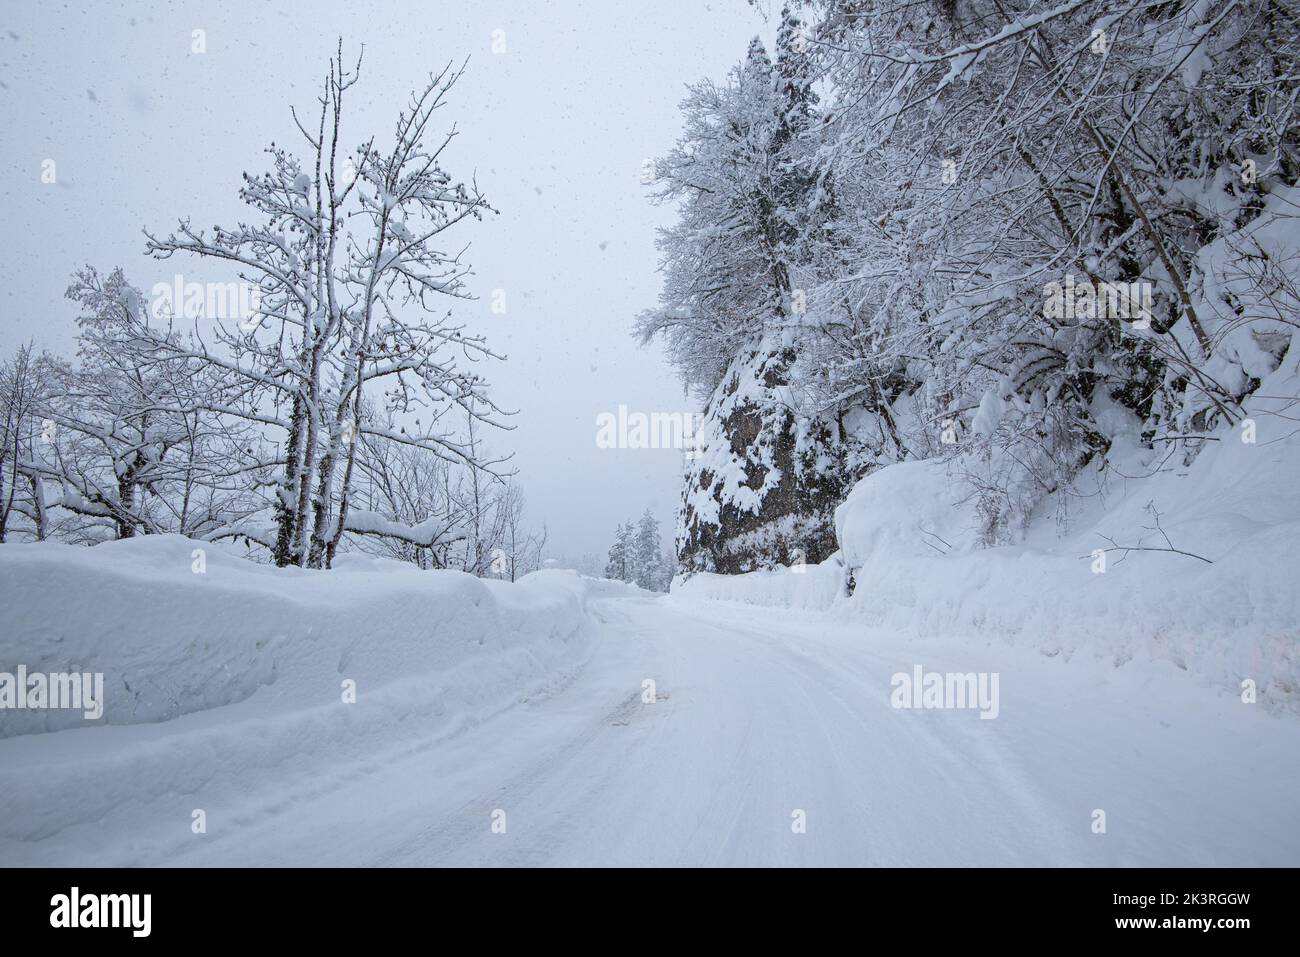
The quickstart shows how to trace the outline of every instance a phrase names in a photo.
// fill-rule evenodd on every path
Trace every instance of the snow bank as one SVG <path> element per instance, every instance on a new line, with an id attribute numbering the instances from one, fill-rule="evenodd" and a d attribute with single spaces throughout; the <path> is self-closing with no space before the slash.
<path id="1" fill-rule="evenodd" d="M 931 460 L 890 465 L 861 480 L 835 514 L 840 555 L 805 574 L 769 572 L 729 577 L 698 575 L 674 585 L 675 600 L 714 599 L 806 609 L 911 637 L 946 636 L 1027 644 L 1053 656 L 1093 655 L 1122 664 L 1136 657 L 1167 661 L 1238 695 L 1246 678 L 1255 681 L 1259 702 L 1274 710 L 1300 711 L 1300 442 L 1283 406 L 1259 398 L 1249 406 L 1255 442 L 1247 442 L 1243 426 L 1221 429 L 1189 467 L 1182 464 L 1181 451 L 1141 449 L 1127 437 L 1117 435 L 1106 470 L 1094 466 L 1078 476 L 1069 489 L 1040 503 L 1016 545 L 981 549 L 976 504 L 960 477 L 961 463 Z M 1114 545 L 1178 549 L 1192 554 L 1117 549 Z M 1278 383 L 1261 395 L 1293 395 L 1295 386 Z M 856 584 L 851 597 L 844 586 L 850 571 Z"/>
<path id="2" fill-rule="evenodd" d="M 0 711 L 0 864 L 37 863 L 56 834 L 91 860 L 119 839 L 118 827 L 144 813 L 176 821 L 175 841 L 193 841 L 190 824 L 194 808 L 236 825 L 337 790 L 354 778 L 431 748 L 515 705 L 567 686 L 595 649 L 591 600 L 629 592 L 628 585 L 590 580 L 568 571 L 539 571 L 512 584 L 349 555 L 331 572 L 276 569 L 243 561 L 208 545 L 201 565 L 194 554 L 204 544 L 174 536 L 152 536 L 86 548 L 54 544 L 0 546 L 0 599 L 8 619 L 0 638 L 0 670 L 104 672 L 106 705 L 102 720 L 86 721 L 80 711 Z M 355 703 L 345 703 L 344 682 L 355 682 Z"/>
<path id="3" fill-rule="evenodd" d="M 0 738 L 88 725 L 158 722 L 255 699 L 258 713 L 319 710 L 318 720 L 345 727 L 380 709 L 351 710 L 341 702 L 344 680 L 354 681 L 358 701 L 388 699 L 394 718 L 441 716 L 505 703 L 556 678 L 586 658 L 589 638 L 584 603 L 589 587 L 576 573 L 539 572 L 513 584 L 479 579 L 453 571 L 426 572 L 391 561 L 347 555 L 330 573 L 276 568 L 251 563 L 179 536 L 149 536 L 85 548 L 50 543 L 0 546 L 0 601 L 7 624 L 0 636 L 0 670 L 12 672 L 21 663 L 30 672 L 103 672 L 106 705 L 101 722 L 87 722 L 79 711 L 0 709 Z"/>
<path id="4" fill-rule="evenodd" d="M 805 610 L 820 610 L 830 607 L 844 587 L 844 570 L 837 557 L 820 564 L 757 571 L 738 575 L 725 575 L 703 572 L 673 579 L 671 590 L 673 596 L 704 600 L 730 601 L 756 605 L 766 605 Z"/>
<path id="5" fill-rule="evenodd" d="M 957 484 L 949 464 L 934 459 L 899 463 L 877 470 L 856 485 L 844 503 L 835 510 L 836 532 L 844 564 L 851 570 L 904 559 L 927 559 L 948 554 L 970 552 L 976 548 L 978 521 L 970 502 L 953 502 Z"/>

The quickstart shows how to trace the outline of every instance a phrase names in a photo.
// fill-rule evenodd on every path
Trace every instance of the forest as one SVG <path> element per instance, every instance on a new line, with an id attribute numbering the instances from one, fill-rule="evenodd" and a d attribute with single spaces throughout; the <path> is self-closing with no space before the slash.
<path id="1" fill-rule="evenodd" d="M 976 506 L 983 545 L 1012 544 L 1047 498 L 1063 519 L 1070 507 L 1070 483 L 1086 466 L 1105 468 L 1117 437 L 1127 437 L 1186 466 L 1225 425 L 1253 442 L 1255 423 L 1242 406 L 1281 365 L 1298 326 L 1300 247 L 1296 240 L 1300 23 L 1295 6 L 1275 0 L 1138 0 L 1116 3 L 1021 0 L 821 0 L 785 10 L 772 53 L 756 38 L 729 76 L 694 83 L 682 105 L 684 134 L 654 166 L 655 194 L 680 212 L 658 240 L 665 274 L 660 304 L 638 317 L 637 334 L 666 345 L 679 373 L 706 410 L 685 480 L 677 547 L 681 570 L 731 573 L 829 557 L 837 550 L 832 515 L 857 480 L 890 463 L 940 458 L 961 478 L 959 498 Z M 1292 390 L 1268 413 L 1279 426 L 1295 420 Z"/>

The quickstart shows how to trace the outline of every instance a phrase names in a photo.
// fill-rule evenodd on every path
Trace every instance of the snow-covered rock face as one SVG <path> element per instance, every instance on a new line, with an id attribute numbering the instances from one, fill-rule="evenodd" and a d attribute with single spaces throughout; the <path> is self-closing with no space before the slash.
<path id="1" fill-rule="evenodd" d="M 677 542 L 678 557 L 683 570 L 736 573 L 769 567 L 822 561 L 835 551 L 832 513 L 848 486 L 844 452 L 827 424 L 793 413 L 789 384 L 794 354 L 765 340 L 739 354 L 709 402 L 697 437 L 696 456 L 689 461 Z"/>
<path id="2" fill-rule="evenodd" d="M 819 611 L 892 636 L 958 636 L 976 649 L 992 642 L 1022 644 L 1055 658 L 1099 658 L 1119 667 L 1134 659 L 1167 662 L 1237 698 L 1248 690 L 1268 710 L 1300 713 L 1300 600 L 1294 542 L 1300 533 L 1300 437 L 1280 412 L 1300 382 L 1300 354 L 1264 380 L 1246 407 L 1253 428 L 1221 426 L 1190 466 L 1169 467 L 1170 453 L 1146 448 L 1133 431 L 1132 415 L 1098 410 L 1113 439 L 1105 459 L 1091 462 L 1068 485 L 1041 500 L 1011 543 L 988 547 L 983 538 L 985 519 L 967 481 L 970 465 L 961 458 L 916 460 L 883 466 L 858 482 L 834 515 L 840 553 L 818 566 L 733 576 L 699 575 L 673 584 L 677 599 L 705 598 Z"/>
<path id="3" fill-rule="evenodd" d="M 791 549 L 809 544 L 807 559 L 830 550 L 827 498 L 873 468 L 896 470 L 859 494 L 845 522 L 866 531 L 840 546 L 941 551 L 1017 545 L 1075 478 L 1110 463 L 1134 443 L 1146 447 L 1152 467 L 1188 467 L 1224 426 L 1245 426 L 1245 406 L 1292 351 L 1300 299 L 1300 231 L 1296 227 L 1300 143 L 1291 132 L 1261 137 L 1254 119 L 1295 98 L 1295 75 L 1274 65 L 1295 55 L 1295 24 L 1262 0 L 1246 0 L 1211 16 L 1203 0 L 1179 0 L 1153 18 L 1144 10 L 1098 12 L 1077 2 L 1047 12 L 1028 0 L 990 8 L 944 1 L 919 21 L 910 5 L 829 2 L 814 4 L 818 97 L 807 97 L 804 44 L 778 40 L 775 64 L 756 43 L 725 85 L 701 85 L 683 102 L 684 134 L 657 170 L 681 213 L 661 238 L 666 274 L 660 305 L 638 323 L 642 338 L 662 335 L 685 381 L 711 395 L 700 459 L 690 467 L 678 546 L 684 569 L 738 572 L 789 559 Z M 1098 69 L 1088 85 L 1062 85 L 1050 56 L 1026 68 L 1025 37 L 1065 51 L 1088 35 Z M 1138 88 L 1148 91 L 1139 117 L 1122 104 Z M 953 479 L 938 501 L 924 493 L 940 475 Z M 958 512 L 969 520 L 950 538 L 942 528 Z M 895 463 L 942 459 L 935 470 Z M 824 441 L 817 415 L 835 424 Z"/>

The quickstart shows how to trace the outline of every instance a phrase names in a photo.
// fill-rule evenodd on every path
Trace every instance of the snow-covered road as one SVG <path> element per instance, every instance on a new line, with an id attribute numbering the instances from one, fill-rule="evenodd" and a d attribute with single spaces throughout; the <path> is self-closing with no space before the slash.
<path id="1" fill-rule="evenodd" d="M 859 627 L 773 608 L 619 596 L 592 602 L 602 633 L 590 661 L 563 687 L 436 741 L 411 728 L 387 751 L 333 758 L 319 749 L 300 761 L 215 765 L 205 781 L 167 766 L 132 784 L 133 796 L 98 817 L 0 845 L 0 861 L 16 864 L 345 865 L 1167 865 L 1300 864 L 1300 720 L 1269 715 L 1168 666 L 1053 659 L 1002 645 L 892 639 Z M 919 665 L 931 671 L 999 672 L 998 718 L 982 721 L 975 710 L 902 710 L 890 706 L 891 676 Z M 29 743 L 0 742 L 0 759 L 21 760 L 35 776 L 47 760 L 72 761 L 96 732 L 95 749 L 143 747 L 140 738 L 191 734 L 181 723 L 51 734 L 39 760 Z M 205 811 L 207 834 L 192 834 L 191 812 Z M 654 680 L 657 700 L 643 702 L 645 679 Z M 1105 812 L 1106 833 L 1093 833 L 1097 810 Z M 238 796 L 204 804 L 204 793 Z"/>

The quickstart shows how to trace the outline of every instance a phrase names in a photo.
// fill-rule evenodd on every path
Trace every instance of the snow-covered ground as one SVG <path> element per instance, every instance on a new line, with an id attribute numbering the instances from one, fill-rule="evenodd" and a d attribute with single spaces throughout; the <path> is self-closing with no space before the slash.
<path id="1" fill-rule="evenodd" d="M 325 0 L 311 19 L 230 0 L 241 28 L 218 37 L 175 17 L 78 14 L 81 41 L 34 3 L 0 30 L 0 114 L 15 162 L 0 170 L 8 230 L 0 272 L 9 307 L 0 350 L 0 864 L 705 865 L 1300 865 L 1300 305 L 1300 31 L 1291 4 L 1238 0 L 955 3 L 852 2 L 653 4 L 604 16 L 576 1 L 428 21 Z M 665 562 L 659 525 L 678 502 L 675 560 Z M 637 74 L 629 76 L 625 34 L 636 33 Z"/>
<path id="2" fill-rule="evenodd" d="M 1287 415 L 1289 400 L 1256 398 L 1248 434 L 1241 426 L 1219 428 L 1189 466 L 1171 451 L 1143 449 L 1135 440 L 1132 418 L 1112 409 L 1115 438 L 1104 468 L 1091 464 L 1063 491 L 1038 504 L 1013 546 L 981 547 L 977 502 L 961 476 L 969 460 L 919 459 L 882 468 L 860 481 L 835 514 L 840 554 L 824 564 L 733 576 L 697 575 L 678 583 L 678 590 L 696 597 L 832 613 L 837 619 L 898 635 L 961 636 L 968 645 L 988 642 L 1032 646 L 1048 656 L 1097 658 L 1119 668 L 1131 660 L 1170 662 L 1210 685 L 1240 693 L 1249 681 L 1261 707 L 1300 715 L 1300 565 L 1296 547 L 1300 531 L 1300 439 Z M 851 570 L 856 587 L 850 597 L 844 584 Z M 1295 377 L 1278 390 L 1295 390 Z"/>
<path id="3" fill-rule="evenodd" d="M 0 646 L 5 655 L 67 645 L 107 672 L 109 712 L 100 724 L 0 739 L 0 864 L 638 865 L 924 864 L 1300 865 L 1300 721 L 1244 702 L 1166 660 L 1047 657 L 1031 645 L 973 641 L 966 635 L 907 635 L 831 612 L 700 599 L 688 588 L 667 599 L 562 573 L 541 573 L 513 586 L 368 562 L 330 572 L 287 575 L 210 555 L 206 580 L 188 582 L 188 543 L 174 539 L 80 550 L 58 546 L 0 550 L 0 593 L 19 624 Z M 894 675 L 927 672 L 998 673 L 997 718 L 985 721 L 976 710 L 906 710 L 891 706 Z M 169 680 L 180 714 L 122 710 L 111 689 L 146 638 L 177 656 L 154 654 L 151 675 Z M 179 664 L 205 633 L 231 641 L 249 631 L 243 664 L 262 678 L 197 695 L 198 670 Z M 65 630 L 93 612 L 100 623 L 95 639 Z M 342 702 L 338 684 L 356 678 L 356 704 Z M 207 833 L 193 833 L 195 810 L 204 811 Z M 58 654 L 43 649 L 40 660 L 51 671 Z"/>
<path id="4" fill-rule="evenodd" d="M 0 550 L 0 599 L 9 625 L 0 637 L 0 661 L 25 664 L 29 672 L 103 672 L 106 686 L 103 723 L 110 725 L 165 721 L 230 705 L 232 718 L 310 714 L 322 732 L 385 735 L 408 716 L 441 723 L 500 707 L 573 671 L 590 652 L 590 625 L 581 603 L 593 586 L 581 584 L 576 573 L 541 572 L 516 585 L 452 571 L 425 573 L 406 563 L 344 555 L 333 573 L 274 568 L 231 556 L 211 545 L 170 535 L 127 539 L 88 549 L 51 543 L 6 546 Z M 0 737 L 84 725 L 80 711 L 0 709 Z M 358 697 L 384 707 L 333 712 L 313 710 L 341 700 L 343 681 L 353 681 Z"/>

